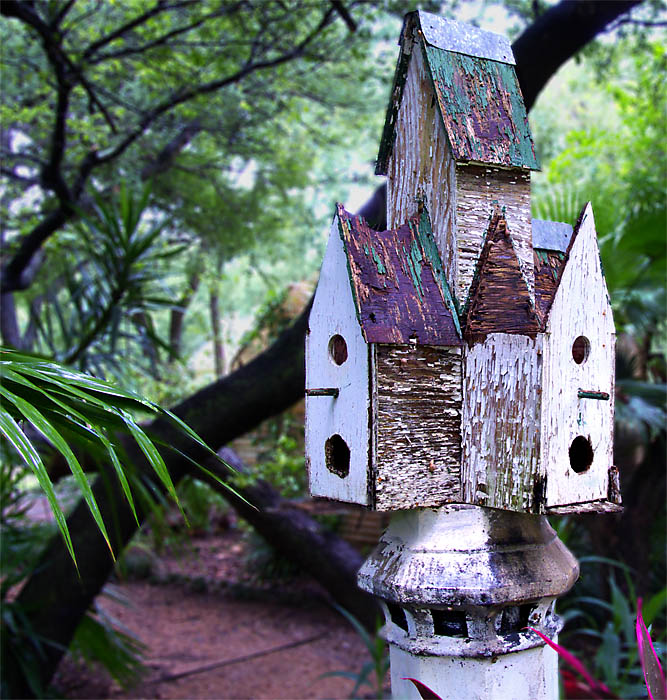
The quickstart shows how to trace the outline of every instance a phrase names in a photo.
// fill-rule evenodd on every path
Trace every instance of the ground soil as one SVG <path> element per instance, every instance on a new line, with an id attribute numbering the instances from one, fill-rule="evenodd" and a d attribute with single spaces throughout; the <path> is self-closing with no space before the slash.
<path id="1" fill-rule="evenodd" d="M 125 570 L 112 586 L 125 599 L 124 603 L 105 595 L 98 598 L 101 607 L 145 645 L 145 675 L 139 684 L 123 690 L 100 669 L 88 669 L 69 657 L 62 665 L 57 678 L 57 689 L 68 698 L 292 698 L 348 698 L 355 682 L 340 676 L 324 676 L 331 672 L 358 672 L 371 657 L 353 627 L 329 605 L 324 591 L 313 581 L 296 574 L 281 580 L 259 576 L 248 563 L 248 542 L 238 530 L 232 527 L 225 534 L 190 536 L 185 544 L 157 556 L 146 547 L 134 548 L 127 558 Z M 359 690 L 358 697 L 374 697 L 368 685 Z"/>

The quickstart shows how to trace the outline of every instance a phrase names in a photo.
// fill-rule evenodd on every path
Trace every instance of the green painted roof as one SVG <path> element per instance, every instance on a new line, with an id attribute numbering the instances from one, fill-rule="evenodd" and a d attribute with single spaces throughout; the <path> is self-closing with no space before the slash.
<path id="1" fill-rule="evenodd" d="M 422 50 L 436 96 L 443 124 L 456 162 L 472 162 L 529 169 L 539 169 L 525 107 L 514 67 L 509 63 L 480 56 L 468 55 L 430 45 L 421 32 L 417 32 L 418 39 L 411 51 Z M 380 148 L 376 170 L 377 174 L 386 174 L 389 159 L 393 146 L 395 124 L 403 94 L 403 88 L 407 74 L 410 55 L 401 50 Z M 407 18 L 404 34 L 419 20 L 419 14 Z"/>

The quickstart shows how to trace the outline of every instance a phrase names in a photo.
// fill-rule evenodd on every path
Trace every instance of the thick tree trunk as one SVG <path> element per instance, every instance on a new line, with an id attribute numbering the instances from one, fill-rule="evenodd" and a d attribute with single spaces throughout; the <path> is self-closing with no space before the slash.
<path id="1" fill-rule="evenodd" d="M 512 46 L 516 61 L 516 70 L 526 107 L 530 111 L 539 94 L 548 81 L 566 61 L 575 55 L 610 23 L 618 17 L 640 4 L 644 0 L 563 0 L 547 10 L 519 36 Z"/>

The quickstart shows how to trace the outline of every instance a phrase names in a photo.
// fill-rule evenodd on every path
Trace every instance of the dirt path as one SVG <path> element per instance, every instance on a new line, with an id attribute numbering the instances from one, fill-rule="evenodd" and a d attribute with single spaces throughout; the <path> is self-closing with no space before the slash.
<path id="1" fill-rule="evenodd" d="M 349 623 L 327 605 L 315 583 L 298 579 L 272 590 L 269 584 L 255 585 L 242 565 L 242 545 L 237 535 L 229 534 L 221 538 L 207 538 L 194 542 L 186 556 L 162 559 L 153 565 L 161 579 L 179 582 L 154 584 L 144 581 L 127 582 L 115 585 L 129 605 L 104 597 L 101 605 L 147 647 L 145 662 L 148 672 L 141 684 L 129 690 L 122 691 L 102 673 L 86 672 L 70 663 L 64 665 L 59 677 L 59 687 L 69 698 L 179 698 L 252 699 L 348 698 L 354 684 L 350 679 L 338 677 L 321 678 L 323 674 L 334 671 L 358 672 L 369 657 L 365 647 Z M 372 690 L 367 686 L 359 692 L 367 694 Z M 242 593 L 254 599 L 240 599 Z"/>

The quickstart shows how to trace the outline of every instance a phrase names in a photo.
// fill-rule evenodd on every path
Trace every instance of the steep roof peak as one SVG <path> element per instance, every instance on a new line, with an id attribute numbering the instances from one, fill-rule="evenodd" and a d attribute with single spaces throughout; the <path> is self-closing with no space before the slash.
<path id="1" fill-rule="evenodd" d="M 542 325 L 523 274 L 503 212 L 497 206 L 491 218 L 470 291 L 465 324 L 465 336 L 468 341 L 494 333 L 503 333 L 533 335 L 541 331 Z"/>
<path id="2" fill-rule="evenodd" d="M 397 121 L 400 117 L 405 85 L 415 51 L 422 54 L 429 80 L 420 89 L 432 90 L 441 119 L 432 121 L 432 128 L 444 128 L 454 160 L 458 163 L 477 163 L 530 170 L 539 169 L 524 102 L 514 67 L 509 42 L 498 35 L 482 31 L 473 26 L 455 22 L 422 12 L 407 15 L 401 37 L 401 46 L 376 167 L 376 174 L 386 175 L 394 145 Z"/>

